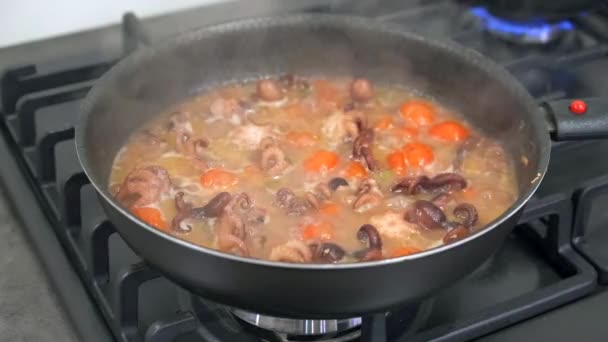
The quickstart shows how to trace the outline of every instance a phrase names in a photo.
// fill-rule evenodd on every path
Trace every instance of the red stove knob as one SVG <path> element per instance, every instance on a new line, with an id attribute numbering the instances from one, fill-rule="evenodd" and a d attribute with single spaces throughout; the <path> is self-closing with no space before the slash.
<path id="1" fill-rule="evenodd" d="M 573 114 L 577 115 L 581 115 L 585 113 L 587 109 L 587 104 L 582 100 L 573 100 L 569 106 L 569 109 Z"/>

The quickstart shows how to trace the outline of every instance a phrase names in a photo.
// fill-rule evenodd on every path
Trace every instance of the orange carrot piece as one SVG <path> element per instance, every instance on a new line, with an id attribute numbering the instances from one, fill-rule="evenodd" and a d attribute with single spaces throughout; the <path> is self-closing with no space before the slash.
<path id="1" fill-rule="evenodd" d="M 304 166 L 307 170 L 320 173 L 328 171 L 335 168 L 339 162 L 339 156 L 335 153 L 325 150 L 319 150 L 310 157 L 304 161 Z"/>
<path id="2" fill-rule="evenodd" d="M 379 130 L 383 130 L 391 128 L 393 125 L 393 118 L 389 116 L 385 116 L 387 117 L 384 117 L 378 121 L 376 123 L 374 127 Z"/>
<path id="3" fill-rule="evenodd" d="M 318 211 L 322 214 L 328 216 L 334 216 L 338 214 L 340 210 L 338 206 L 334 203 L 326 203 L 319 207 Z"/>
<path id="4" fill-rule="evenodd" d="M 143 221 L 152 226 L 158 229 L 165 231 L 168 229 L 168 225 L 164 220 L 161 213 L 158 209 L 147 207 L 140 207 L 136 208 L 132 208 L 131 210 L 134 215 Z"/>
<path id="5" fill-rule="evenodd" d="M 421 167 L 430 164 L 434 159 L 434 154 L 432 148 L 428 145 L 421 143 L 409 143 L 403 146 L 403 151 L 405 159 L 410 167 Z"/>
<path id="6" fill-rule="evenodd" d="M 469 201 L 474 199 L 477 198 L 478 194 L 477 190 L 473 189 L 475 188 L 467 187 L 461 191 L 461 194 L 462 198 Z"/>
<path id="7" fill-rule="evenodd" d="M 393 258 L 410 255 L 413 254 L 420 253 L 422 250 L 416 247 L 410 246 L 406 246 L 395 249 L 391 252 L 390 256 Z"/>
<path id="8" fill-rule="evenodd" d="M 348 178 L 362 178 L 367 177 L 368 173 L 366 169 L 360 162 L 356 161 L 351 161 L 348 165 L 344 171 L 345 176 Z"/>
<path id="9" fill-rule="evenodd" d="M 407 169 L 405 162 L 404 152 L 400 151 L 392 151 L 387 157 L 387 162 L 391 170 L 392 170 L 398 175 L 404 175 Z"/>
<path id="10" fill-rule="evenodd" d="M 446 121 L 435 125 L 429 129 L 429 134 L 436 139 L 443 141 L 452 142 L 457 142 L 465 140 L 469 135 L 469 131 L 466 127 L 459 123 L 455 121 Z"/>
<path id="11" fill-rule="evenodd" d="M 238 183 L 238 179 L 236 175 L 229 171 L 222 169 L 217 168 L 213 169 L 210 169 L 204 172 L 200 177 L 200 182 L 203 186 L 208 188 L 213 187 L 221 187 L 223 188 L 235 185 Z"/>
<path id="12" fill-rule="evenodd" d="M 434 122 L 436 114 L 436 109 L 434 105 L 426 101 L 422 100 L 416 100 L 412 99 L 405 102 L 401 104 L 400 109 L 400 113 L 404 119 L 408 121 L 417 127 L 431 124 Z"/>
<path id="13" fill-rule="evenodd" d="M 304 227 L 302 231 L 302 238 L 305 240 L 331 240 L 333 237 L 334 226 L 330 224 L 325 222 L 318 224 L 309 224 Z"/>

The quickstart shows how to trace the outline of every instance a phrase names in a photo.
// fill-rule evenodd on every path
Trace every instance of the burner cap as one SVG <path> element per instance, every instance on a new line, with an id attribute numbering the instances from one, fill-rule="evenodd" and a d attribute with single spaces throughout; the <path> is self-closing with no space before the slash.
<path id="1" fill-rule="evenodd" d="M 553 41 L 559 38 L 565 33 L 574 29 L 572 22 L 568 20 L 563 20 L 552 22 L 539 19 L 521 20 L 512 20 L 506 19 L 496 16 L 491 13 L 484 7 L 472 7 L 469 12 L 480 20 L 486 31 L 497 36 L 510 41 L 527 44 L 545 44 Z"/>
<path id="2" fill-rule="evenodd" d="M 254 313 L 238 309 L 231 309 L 232 313 L 239 318 L 244 321 L 255 326 L 268 330 L 293 335 L 303 336 L 308 335 L 320 335 L 336 333 L 348 330 L 360 326 L 362 321 L 362 318 L 336 319 L 325 320 L 297 319 L 291 319 L 268 316 Z"/>

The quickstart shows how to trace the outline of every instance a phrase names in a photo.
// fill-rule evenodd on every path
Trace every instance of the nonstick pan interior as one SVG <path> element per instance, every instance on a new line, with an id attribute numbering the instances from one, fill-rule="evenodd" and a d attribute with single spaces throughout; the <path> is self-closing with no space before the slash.
<path id="1" fill-rule="evenodd" d="M 241 21 L 191 32 L 157 46 L 140 50 L 120 63 L 97 83 L 85 101 L 76 134 L 77 150 L 85 171 L 101 196 L 104 208 L 122 236 L 136 252 L 183 286 L 207 298 L 250 310 L 283 316 L 318 317 L 334 317 L 382 310 L 426 296 L 468 274 L 497 249 L 517 220 L 517 213 L 536 188 L 547 166 L 549 154 L 549 138 L 533 100 L 508 73 L 476 53 L 452 44 L 433 41 L 363 19 L 315 14 Z M 281 74 L 286 72 L 302 75 L 352 76 L 368 78 L 375 82 L 395 84 L 413 88 L 464 114 L 467 120 L 487 134 L 504 142 L 515 163 L 521 197 L 511 209 L 486 229 L 456 243 L 408 257 L 356 264 L 324 265 L 298 265 L 243 258 L 196 246 L 165 234 L 144 224 L 118 205 L 107 191 L 107 184 L 114 156 L 134 131 L 172 105 L 206 89 L 223 83 Z M 362 279 L 374 279 L 374 287 L 370 286 Z"/>

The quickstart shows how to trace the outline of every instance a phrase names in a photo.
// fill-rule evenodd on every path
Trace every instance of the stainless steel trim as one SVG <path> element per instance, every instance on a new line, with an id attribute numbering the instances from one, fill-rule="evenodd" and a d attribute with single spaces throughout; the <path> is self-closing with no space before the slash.
<path id="1" fill-rule="evenodd" d="M 334 333 L 343 331 L 360 326 L 362 321 L 360 317 L 345 319 L 331 319 L 327 320 L 311 319 L 292 319 L 268 316 L 254 313 L 238 309 L 231 309 L 232 313 L 243 321 L 261 328 L 276 332 L 297 335 L 320 335 Z"/>

